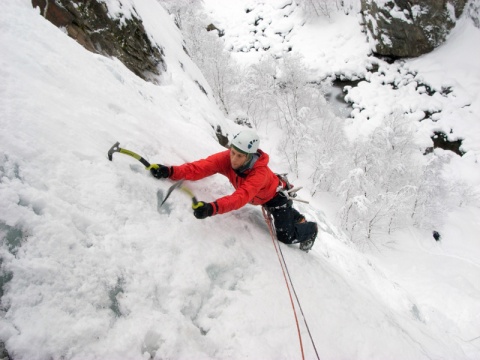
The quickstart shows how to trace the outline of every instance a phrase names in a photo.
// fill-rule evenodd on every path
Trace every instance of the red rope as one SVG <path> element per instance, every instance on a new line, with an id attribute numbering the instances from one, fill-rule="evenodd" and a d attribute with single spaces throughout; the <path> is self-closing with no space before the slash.
<path id="1" fill-rule="evenodd" d="M 262 206 L 262 211 L 266 222 L 268 226 L 271 236 L 282 270 L 285 281 L 288 291 L 293 311 L 297 329 L 299 338 L 299 342 L 302 356 L 302 359 L 304 360 L 305 358 L 302 340 L 299 324 L 292 295 L 283 264 L 281 260 L 278 248 L 278 244 L 275 240 L 275 236 L 273 232 L 273 228 L 270 217 L 267 214 L 266 210 Z"/>

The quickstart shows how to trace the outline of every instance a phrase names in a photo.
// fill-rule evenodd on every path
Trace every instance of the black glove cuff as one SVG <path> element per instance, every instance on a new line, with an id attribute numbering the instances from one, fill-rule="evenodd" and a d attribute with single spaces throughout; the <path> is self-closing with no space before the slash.
<path id="1" fill-rule="evenodd" d="M 206 204 L 207 210 L 207 216 L 209 216 L 209 217 L 213 215 L 214 211 L 214 208 L 212 204 L 211 203 L 207 203 L 209 204 Z"/>
<path id="2" fill-rule="evenodd" d="M 171 175 L 170 170 L 170 168 L 163 165 L 157 164 L 159 166 L 156 168 L 152 168 L 150 169 L 151 173 L 154 177 L 159 179 L 163 178 L 167 178 Z"/>
<path id="3" fill-rule="evenodd" d="M 194 216 L 198 219 L 205 219 L 205 218 L 213 215 L 214 209 L 211 203 L 208 203 L 200 202 L 204 204 L 203 205 L 198 207 L 199 208 L 194 209 Z"/>

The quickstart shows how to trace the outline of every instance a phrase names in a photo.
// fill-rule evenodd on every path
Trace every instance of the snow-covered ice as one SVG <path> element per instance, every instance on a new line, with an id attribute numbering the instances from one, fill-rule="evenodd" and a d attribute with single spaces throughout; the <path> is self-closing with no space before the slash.
<path id="1" fill-rule="evenodd" d="M 2 289 L 0 341 L 13 359 L 242 359 L 247 358 L 284 359 L 301 358 L 297 329 L 284 278 L 259 207 L 248 206 L 238 211 L 200 221 L 193 218 L 188 197 L 176 191 L 162 208 L 158 206 L 172 182 L 155 180 L 137 160 L 117 152 L 110 163 L 106 153 L 115 142 L 154 163 L 181 164 L 221 150 L 212 126 L 220 125 L 230 135 L 239 127 L 223 117 L 212 98 L 204 95 L 194 81 L 209 89 L 202 75 L 182 50 L 181 35 L 171 19 L 155 0 L 123 0 L 123 10 L 135 7 L 151 37 L 165 48 L 167 71 L 156 85 L 142 81 L 118 61 L 90 53 L 38 14 L 28 0 L 4 2 L 0 16 L 0 172 L 0 246 Z M 390 245 L 378 253 L 361 253 L 337 230 L 332 203 L 320 194 L 298 208 L 320 224 L 319 240 L 307 255 L 294 246 L 281 246 L 319 356 L 325 359 L 480 359 L 480 275 L 479 208 L 471 204 L 451 213 L 443 226 L 441 242 L 435 242 L 429 231 L 407 229 L 392 236 Z M 464 139 L 466 156 L 454 158 L 450 166 L 452 177 L 460 176 L 477 189 L 480 183 L 479 156 L 480 93 L 478 51 L 479 29 L 462 19 L 446 43 L 428 55 L 400 64 L 379 64 L 385 71 L 372 76 L 349 93 L 352 101 L 376 115 L 395 105 L 416 113 L 437 108 L 444 110 L 438 122 L 422 122 L 419 130 L 428 133 L 436 127 L 450 127 Z M 372 60 L 356 18 L 338 15 L 338 19 L 312 21 L 302 27 L 296 17 L 288 41 L 294 51 L 302 53 L 315 78 L 340 73 L 363 77 Z M 189 185 L 200 200 L 210 201 L 233 190 L 224 177 L 216 176 Z M 226 21 L 247 6 L 205 0 L 207 10 L 215 2 L 219 24 L 232 26 L 231 33 L 244 34 L 243 22 Z M 438 89 L 448 85 L 454 90 L 448 97 L 428 97 L 413 82 L 419 81 Z M 306 359 L 316 358 L 302 316 L 297 308 Z M 369 132 L 361 111 L 353 112 L 349 132 Z M 267 133 L 261 133 L 262 147 L 270 150 L 274 167 L 281 164 Z M 254 59 L 251 53 L 238 53 L 236 58 L 247 63 Z M 387 85 L 398 81 L 396 92 Z M 274 8 L 282 10 L 278 0 Z"/>

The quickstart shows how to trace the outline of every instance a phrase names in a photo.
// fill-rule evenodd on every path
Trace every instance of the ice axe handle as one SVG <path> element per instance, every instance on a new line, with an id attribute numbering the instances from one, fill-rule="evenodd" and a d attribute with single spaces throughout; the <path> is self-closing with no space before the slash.
<path id="1" fill-rule="evenodd" d="M 198 207 L 202 206 L 203 202 L 199 202 L 196 197 L 193 193 L 187 186 L 181 184 L 180 189 L 188 195 L 189 195 L 192 200 L 192 207 L 193 209 L 197 209 Z"/>
<path id="2" fill-rule="evenodd" d="M 108 152 L 108 157 L 111 162 L 113 159 L 113 153 L 116 152 L 120 152 L 120 153 L 128 155 L 134 158 L 139 161 L 149 170 L 152 168 L 158 168 L 158 164 L 151 164 L 141 156 L 134 152 L 129 150 L 125 149 L 119 147 L 119 142 L 116 142 L 110 149 Z"/>
<path id="3" fill-rule="evenodd" d="M 194 209 L 196 209 L 203 205 L 203 202 L 199 202 L 195 196 L 193 196 L 192 199 L 193 204 L 192 207 Z"/>

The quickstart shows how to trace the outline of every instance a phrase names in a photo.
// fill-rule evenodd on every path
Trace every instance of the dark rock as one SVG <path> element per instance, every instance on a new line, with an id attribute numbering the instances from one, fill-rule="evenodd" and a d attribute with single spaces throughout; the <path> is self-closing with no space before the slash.
<path id="1" fill-rule="evenodd" d="M 248 117 L 248 116 L 243 115 L 239 115 L 235 117 L 234 121 L 236 124 L 250 128 L 253 128 L 249 118 Z"/>
<path id="2" fill-rule="evenodd" d="M 206 29 L 208 32 L 213 31 L 217 31 L 219 37 L 223 37 L 225 34 L 224 30 L 219 29 L 213 24 L 209 24 L 206 28 Z"/>
<path id="3" fill-rule="evenodd" d="M 203 93 L 208 96 L 208 94 L 205 88 L 196 80 L 195 81 L 196 84 Z"/>
<path id="4" fill-rule="evenodd" d="M 89 51 L 118 58 L 124 65 L 137 75 L 146 80 L 152 80 L 152 75 L 157 75 L 166 70 L 163 49 L 156 44 L 152 44 L 146 33 L 141 20 L 133 14 L 130 19 L 122 16 L 113 20 L 109 15 L 107 5 L 97 0 L 32 0 L 32 7 L 39 7 L 42 15 L 48 20 L 58 27 L 64 27 L 69 35 Z"/>
<path id="5" fill-rule="evenodd" d="M 0 359 L 4 360 L 8 360 L 12 359 L 8 353 L 5 347 L 5 345 L 3 341 L 0 341 Z"/>
<path id="6" fill-rule="evenodd" d="M 466 11 L 468 15 L 473 22 L 474 26 L 475 26 L 480 29 L 480 2 L 478 1 L 472 1 L 467 4 L 467 7 L 465 11 Z"/>
<path id="7" fill-rule="evenodd" d="M 461 149 L 463 139 L 459 139 L 452 141 L 449 140 L 447 135 L 445 133 L 437 131 L 438 132 L 434 132 L 434 136 L 433 134 L 432 139 L 434 145 L 433 148 L 441 148 L 445 150 L 449 150 L 455 153 L 460 156 L 462 156 L 466 153 Z"/>
<path id="8" fill-rule="evenodd" d="M 216 132 L 216 134 L 219 144 L 227 148 L 228 148 L 229 145 L 228 134 L 224 135 L 223 133 L 220 125 L 217 125 Z"/>
<path id="9" fill-rule="evenodd" d="M 416 57 L 429 52 L 444 42 L 449 32 L 454 26 L 456 20 L 462 13 L 467 0 L 392 0 L 385 3 L 374 0 L 361 0 L 361 7 L 365 25 L 376 44 L 375 53 L 380 56 L 384 56 L 393 58 Z"/>

